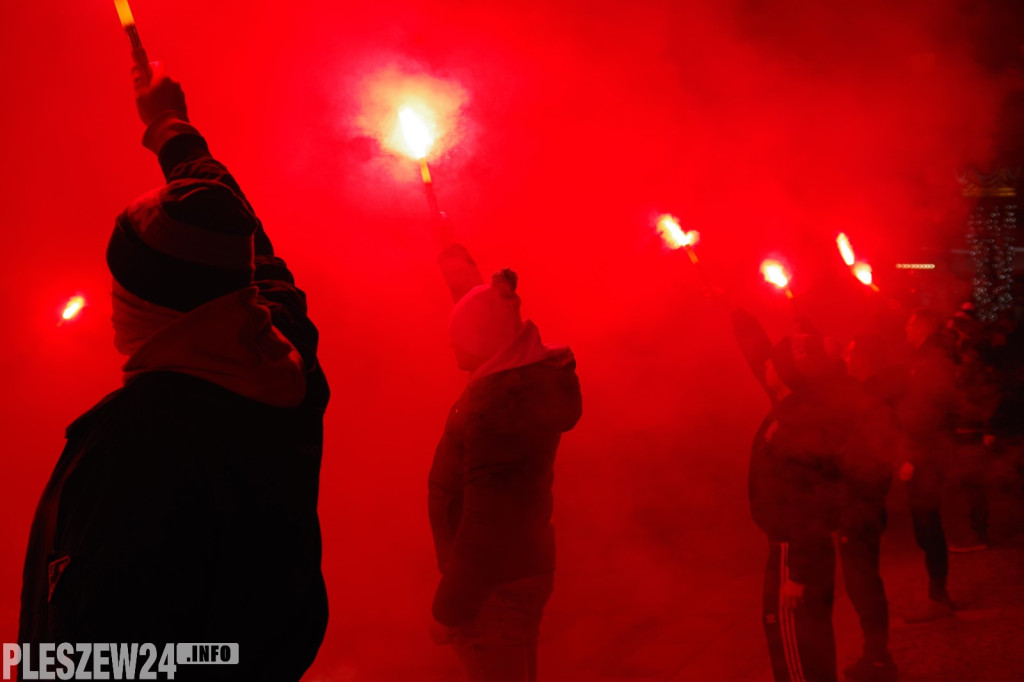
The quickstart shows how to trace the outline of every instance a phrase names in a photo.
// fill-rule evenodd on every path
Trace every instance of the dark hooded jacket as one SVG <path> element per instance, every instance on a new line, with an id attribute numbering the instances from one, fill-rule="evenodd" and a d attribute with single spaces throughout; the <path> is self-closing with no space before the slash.
<path id="1" fill-rule="evenodd" d="M 496 373 L 472 381 L 451 409 L 429 476 L 429 513 L 439 567 L 443 575 L 432 606 L 435 618 L 444 625 L 455 626 L 471 621 L 492 589 L 504 582 L 554 571 L 554 536 L 552 522 L 554 459 L 562 433 L 571 429 L 581 416 L 581 393 L 572 355 L 568 350 L 545 361 Z"/>
<path id="2" fill-rule="evenodd" d="M 830 533 L 840 527 L 844 505 L 849 492 L 844 464 L 851 459 L 862 456 L 866 448 L 856 418 L 855 403 L 845 389 L 853 388 L 841 380 L 830 385 L 820 385 L 789 394 L 776 405 L 762 423 L 754 440 L 749 472 L 749 495 L 753 520 L 772 541 L 789 543 L 790 574 L 797 583 L 809 583 L 816 568 L 814 558 L 823 546 L 831 546 Z"/>
<path id="3" fill-rule="evenodd" d="M 259 403 L 198 378 L 170 371 L 144 372 L 80 417 L 67 430 L 67 443 L 40 500 L 33 523 L 24 570 L 19 637 L 20 642 L 139 642 L 237 642 L 240 646 L 239 666 L 180 666 L 174 679 L 298 680 L 314 658 L 326 628 L 327 598 L 320 566 L 321 543 L 317 503 L 323 432 L 322 419 L 330 393 L 317 359 L 317 331 L 307 316 L 304 296 L 260 229 L 256 239 L 255 282 L 275 326 L 300 351 L 306 371 L 306 394 L 299 407 L 282 408 Z M 213 159 L 199 135 L 180 135 L 164 146 L 159 157 L 167 177 L 213 177 L 235 186 L 225 168 Z"/>
<path id="4" fill-rule="evenodd" d="M 793 391 L 774 404 L 758 431 L 753 444 L 748 481 L 752 518 L 773 542 L 789 543 L 788 558 L 790 577 L 796 582 L 806 584 L 814 579 L 822 557 L 833 551 L 830 533 L 842 526 L 844 512 L 855 493 L 855 483 L 873 469 L 875 456 L 863 435 L 863 409 L 866 399 L 859 386 L 843 372 L 842 364 L 833 352 L 837 345 L 831 340 L 815 335 L 782 338 L 771 350 L 771 359 L 778 376 Z M 738 340 L 743 340 L 759 327 L 754 320 L 733 315 Z"/>

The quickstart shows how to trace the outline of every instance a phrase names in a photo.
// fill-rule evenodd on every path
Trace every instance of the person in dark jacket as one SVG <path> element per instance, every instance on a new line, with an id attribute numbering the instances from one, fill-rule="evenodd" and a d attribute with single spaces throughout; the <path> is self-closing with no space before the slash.
<path id="1" fill-rule="evenodd" d="M 317 358 L 317 330 L 307 316 L 305 300 L 232 175 L 210 153 L 205 140 L 189 122 L 182 89 L 154 63 L 150 78 L 136 76 L 136 99 L 145 130 L 144 145 L 158 156 L 167 184 L 135 201 L 117 220 L 106 257 L 113 279 L 113 320 L 116 348 L 126 356 L 123 385 L 67 428 L 67 443 L 37 506 L 24 568 L 19 634 L 20 642 L 102 642 L 149 643 L 216 642 L 239 643 L 238 665 L 179 665 L 174 679 L 298 680 L 314 659 L 327 624 L 317 500 L 328 385 Z"/>
<path id="2" fill-rule="evenodd" d="M 554 459 L 562 434 L 574 427 L 581 415 L 581 394 L 571 349 L 544 345 L 534 322 L 521 318 L 516 274 L 506 269 L 498 272 L 484 285 L 475 264 L 463 246 L 451 244 L 441 255 L 440 263 L 456 304 L 450 319 L 450 335 L 459 367 L 470 373 L 469 383 L 451 409 L 429 473 L 429 515 L 441 578 L 433 601 L 434 641 L 452 644 L 472 682 L 523 682 L 537 680 L 537 644 L 543 609 L 552 591 L 556 548 L 552 524 Z"/>
<path id="3" fill-rule="evenodd" d="M 766 345 L 767 336 L 753 318 L 740 310 L 733 313 L 734 329 L 748 363 L 755 367 L 757 358 L 763 358 L 763 371 L 755 372 L 774 404 L 755 435 L 749 471 L 749 489 L 752 518 L 771 541 L 764 583 L 763 623 L 776 682 L 834 682 L 837 678 L 835 640 L 831 621 L 834 590 L 835 552 L 831 534 L 839 527 L 844 493 L 843 463 L 862 447 L 857 421 L 850 418 L 856 407 L 844 379 L 839 348 L 832 340 L 813 334 L 786 337 L 773 346 Z"/>
<path id="4" fill-rule="evenodd" d="M 925 554 L 925 562 L 929 580 L 928 594 L 930 610 L 926 617 L 951 614 L 953 604 L 947 590 L 948 568 L 948 547 L 941 516 L 941 497 L 953 450 L 957 407 L 955 388 L 955 367 L 951 355 L 950 345 L 942 335 L 942 320 L 936 312 L 928 309 L 917 309 L 911 314 L 906 326 L 906 336 L 911 349 L 908 389 L 898 408 L 898 417 L 905 436 L 905 455 L 899 470 L 900 479 L 907 483 L 912 522 L 916 541 Z"/>
<path id="5" fill-rule="evenodd" d="M 896 406 L 906 391 L 906 375 L 889 363 L 889 349 L 880 334 L 861 334 L 849 345 L 845 356 L 848 374 L 859 384 L 858 405 L 855 411 L 867 447 L 859 451 L 848 451 L 852 458 L 843 463 L 846 494 L 840 518 L 839 553 L 848 595 L 859 617 L 864 640 L 862 657 L 844 669 L 845 678 L 851 682 L 883 682 L 895 680 L 898 672 L 889 650 L 889 607 L 879 563 L 881 537 L 887 526 L 886 498 L 891 486 L 900 433 L 896 417 Z"/>
<path id="6" fill-rule="evenodd" d="M 959 487 L 966 495 L 969 508 L 969 524 L 974 538 L 961 544 L 949 546 L 951 552 L 964 553 L 986 549 L 990 545 L 989 526 L 989 501 L 988 480 L 992 466 L 993 449 L 985 440 L 994 430 L 991 423 L 1000 402 L 999 381 L 994 369 L 985 361 L 987 345 L 976 337 L 960 338 L 957 344 L 958 363 L 956 374 L 957 420 L 954 432 L 957 476 Z"/>

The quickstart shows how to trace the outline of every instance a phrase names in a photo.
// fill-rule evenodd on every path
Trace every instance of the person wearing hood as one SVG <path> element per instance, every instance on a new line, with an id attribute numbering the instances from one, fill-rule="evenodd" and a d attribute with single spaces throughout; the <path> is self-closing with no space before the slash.
<path id="1" fill-rule="evenodd" d="M 156 64 L 135 68 L 136 104 L 146 130 L 142 143 L 157 156 L 167 184 L 139 198 L 117 218 L 106 255 L 113 282 L 114 347 L 125 356 L 123 384 L 67 428 L 67 442 L 37 506 L 24 566 L 19 642 L 129 642 L 162 644 L 180 642 L 238 642 L 238 665 L 179 667 L 175 679 L 298 680 L 313 661 L 326 629 L 327 601 L 321 566 L 321 540 L 317 506 L 324 415 L 330 391 L 317 358 L 318 333 L 307 315 L 305 299 L 231 173 L 211 155 L 206 142 L 189 120 L 183 90 Z"/>
<path id="2" fill-rule="evenodd" d="M 554 460 L 562 434 L 572 429 L 581 417 L 581 395 L 574 356 L 569 348 L 545 345 L 534 322 L 522 319 L 515 272 L 501 269 L 485 284 L 467 250 L 453 243 L 443 250 L 439 262 L 455 302 L 449 324 L 451 342 L 459 368 L 469 373 L 468 384 L 451 409 L 429 473 L 429 515 L 441 578 L 432 603 L 434 641 L 452 644 L 470 680 L 474 682 L 524 682 L 537 680 L 537 645 L 543 609 L 553 589 L 555 543 L 552 523 Z"/>
<path id="3" fill-rule="evenodd" d="M 832 625 L 835 561 L 832 533 L 838 529 L 845 495 L 844 462 L 863 447 L 858 421 L 854 416 L 855 401 L 844 376 L 839 346 L 831 339 L 815 334 L 788 335 L 773 346 L 755 318 L 739 309 L 732 314 L 734 330 L 743 354 L 773 404 L 758 430 L 753 443 L 748 482 L 752 518 L 769 539 L 769 554 L 765 572 L 762 616 L 775 682 L 834 682 L 837 678 L 836 644 Z"/>

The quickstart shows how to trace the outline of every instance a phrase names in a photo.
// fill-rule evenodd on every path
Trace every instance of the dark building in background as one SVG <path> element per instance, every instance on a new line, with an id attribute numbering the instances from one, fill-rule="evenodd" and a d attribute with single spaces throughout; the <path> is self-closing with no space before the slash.
<path id="1" fill-rule="evenodd" d="M 1015 248 L 1015 235 L 1018 223 L 1018 190 L 1021 168 L 1003 166 L 986 175 L 973 167 L 958 177 L 965 198 L 972 202 L 966 225 L 966 238 L 972 277 L 972 298 L 979 319 L 984 322 L 993 322 L 1011 311 L 1014 302 Z"/>

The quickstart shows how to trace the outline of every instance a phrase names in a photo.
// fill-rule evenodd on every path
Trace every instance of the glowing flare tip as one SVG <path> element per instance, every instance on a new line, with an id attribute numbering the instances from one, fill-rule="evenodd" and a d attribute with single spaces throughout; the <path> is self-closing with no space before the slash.
<path id="1" fill-rule="evenodd" d="M 676 218 L 670 215 L 663 215 L 658 219 L 657 228 L 663 239 L 668 247 L 674 250 L 683 247 L 691 247 L 699 241 L 699 232 L 693 230 L 687 231 L 683 231 Z"/>
<path id="2" fill-rule="evenodd" d="M 857 263 L 852 267 L 853 273 L 857 279 L 867 286 L 871 286 L 873 282 L 872 270 L 871 266 L 866 263 Z"/>
<path id="3" fill-rule="evenodd" d="M 62 320 L 69 321 L 75 318 L 85 306 L 85 301 L 84 297 L 80 295 L 76 295 L 69 299 L 61 315 Z"/>
<path id="4" fill-rule="evenodd" d="M 849 240 L 845 233 L 841 233 L 836 237 L 836 242 L 843 260 L 846 265 L 852 267 L 855 262 L 855 256 Z"/>
<path id="5" fill-rule="evenodd" d="M 114 4 L 122 25 L 125 28 L 135 23 L 128 0 L 115 0 Z"/>
<path id="6" fill-rule="evenodd" d="M 413 157 L 418 160 L 423 160 L 427 155 L 434 141 L 426 123 L 421 116 L 408 107 L 403 107 L 398 112 L 399 122 L 402 134 L 406 144 Z"/>
<path id="7" fill-rule="evenodd" d="M 789 276 L 784 267 L 779 261 L 768 259 L 761 264 L 760 270 L 766 281 L 781 289 L 787 288 L 789 284 Z"/>

